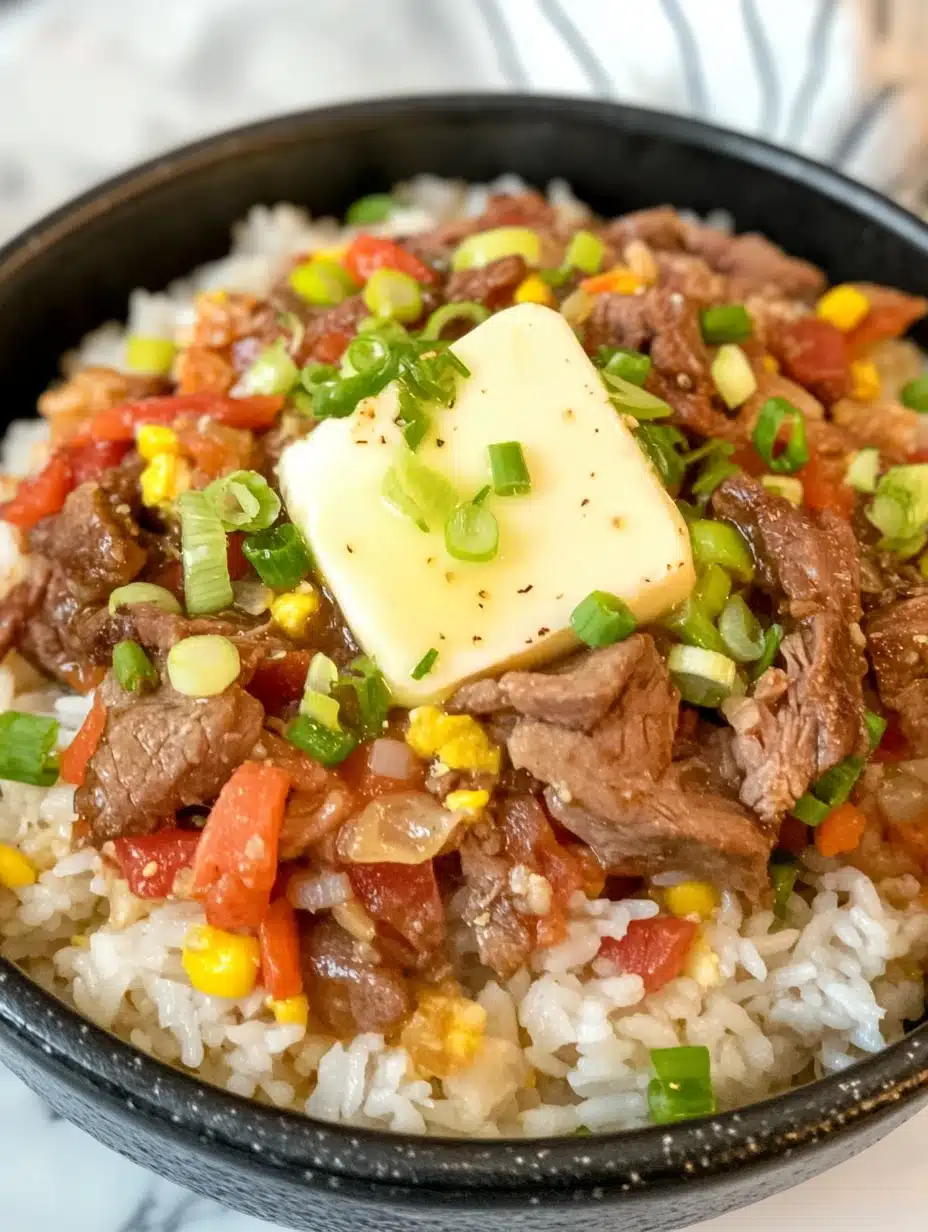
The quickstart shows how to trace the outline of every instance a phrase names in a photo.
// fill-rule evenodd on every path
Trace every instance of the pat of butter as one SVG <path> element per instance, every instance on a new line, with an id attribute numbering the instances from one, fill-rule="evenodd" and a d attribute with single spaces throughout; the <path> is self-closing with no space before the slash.
<path id="1" fill-rule="evenodd" d="M 687 527 L 621 417 L 610 403 L 598 373 L 562 316 L 549 308 L 526 303 L 495 315 L 453 345 L 472 375 L 460 378 L 454 407 L 432 411 L 430 429 L 416 456 L 450 479 L 461 499 L 469 499 L 490 480 L 487 446 L 496 442 L 520 441 L 533 486 L 528 495 L 486 498 L 499 523 L 499 553 L 487 563 L 465 563 L 448 556 L 440 526 L 427 533 L 386 505 L 381 496 L 383 477 L 404 444 L 396 423 L 397 401 L 394 386 L 361 404 L 349 418 L 328 420 L 284 452 L 278 468 L 287 512 L 302 531 L 358 642 L 379 665 L 399 702 L 411 705 L 446 696 L 462 681 L 506 667 L 549 659 L 576 644 L 568 623 L 573 608 L 595 588 L 621 596 L 642 624 L 688 596 L 695 579 Z M 431 647 L 439 652 L 432 670 L 418 682 L 409 674 Z"/>

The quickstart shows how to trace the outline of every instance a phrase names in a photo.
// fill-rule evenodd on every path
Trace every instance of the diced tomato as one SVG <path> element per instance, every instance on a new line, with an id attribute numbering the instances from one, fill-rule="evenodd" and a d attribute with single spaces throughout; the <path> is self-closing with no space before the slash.
<path id="1" fill-rule="evenodd" d="M 887 724 L 879 744 L 872 757 L 873 762 L 887 764 L 909 759 L 912 755 L 912 750 L 908 740 L 902 731 L 897 714 L 891 712 L 887 716 Z"/>
<path id="2" fill-rule="evenodd" d="M 552 898 L 550 909 L 538 922 L 536 934 L 538 944 L 542 946 L 558 945 L 566 937 L 567 905 L 573 894 L 584 889 L 586 881 L 586 871 L 571 849 L 558 843 L 551 831 L 550 840 L 541 843 L 537 851 L 541 872 L 551 886 Z"/>
<path id="3" fill-rule="evenodd" d="M 918 296 L 910 295 L 896 289 L 873 284 L 860 284 L 860 288 L 870 301 L 870 310 L 859 325 L 845 336 L 850 354 L 856 354 L 872 343 L 900 337 L 918 320 L 928 312 L 928 300 Z"/>
<path id="4" fill-rule="evenodd" d="M 214 420 L 198 421 L 183 419 L 174 423 L 181 450 L 192 460 L 197 469 L 210 478 L 215 478 L 226 472 L 249 468 L 255 439 L 249 430 L 227 426 Z"/>
<path id="5" fill-rule="evenodd" d="M 98 746 L 106 725 L 106 710 L 98 693 L 94 700 L 92 707 L 79 730 L 70 744 L 61 755 L 59 770 L 60 776 L 65 782 L 78 786 L 83 783 L 88 763 Z"/>
<path id="6" fill-rule="evenodd" d="M 391 240 L 363 234 L 353 240 L 343 259 L 343 263 L 357 283 L 364 285 L 375 271 L 385 268 L 401 271 L 421 283 L 433 283 L 436 279 L 435 273 L 416 257 Z"/>
<path id="7" fill-rule="evenodd" d="M 377 774 L 370 768 L 369 761 L 373 743 L 366 743 L 358 746 L 339 767 L 339 775 L 361 797 L 366 801 L 385 795 L 405 790 L 417 790 L 422 788 L 425 776 L 425 765 L 417 758 L 411 755 L 410 760 L 411 771 L 408 777 L 398 778 Z"/>
<path id="8" fill-rule="evenodd" d="M 93 480 L 98 480 L 104 472 L 118 465 L 123 459 L 131 446 L 127 442 L 105 441 L 88 441 L 72 447 L 68 452 L 73 478 L 74 486 Z"/>
<path id="9" fill-rule="evenodd" d="M 89 435 L 93 440 L 132 441 L 137 427 L 143 424 L 172 424 L 181 416 L 203 416 L 232 428 L 264 430 L 271 426 L 282 408 L 285 399 L 278 396 L 258 396 L 237 398 L 215 393 L 192 393 L 178 395 L 153 397 L 137 401 L 126 402 L 98 413 L 90 422 Z"/>
<path id="10" fill-rule="evenodd" d="M 231 580 L 235 581 L 244 578 L 249 572 L 251 567 L 244 554 L 242 546 L 245 538 L 244 532 L 228 532 L 226 550 L 228 571 Z"/>
<path id="11" fill-rule="evenodd" d="M 150 835 L 118 838 L 114 842 L 114 856 L 133 894 L 141 898 L 166 898 L 171 894 L 178 871 L 191 867 L 200 838 L 200 832 L 171 828 L 158 831 Z"/>
<path id="12" fill-rule="evenodd" d="M 600 944 L 599 955 L 615 963 L 620 972 L 640 975 L 647 993 L 655 992 L 680 974 L 698 931 L 698 925 L 693 921 L 664 916 L 632 920 L 624 937 L 619 940 L 605 936 Z"/>
<path id="13" fill-rule="evenodd" d="M 866 827 L 867 819 L 863 812 L 850 802 L 846 802 L 833 810 L 815 830 L 814 837 L 815 845 L 820 854 L 828 858 L 853 851 L 858 847 Z"/>
<path id="14" fill-rule="evenodd" d="M 308 670 L 312 657 L 312 651 L 296 650 L 287 653 L 276 659 L 266 659 L 258 666 L 247 686 L 249 692 L 260 701 L 270 715 L 278 715 L 288 706 L 300 700 L 303 694 Z"/>
<path id="15" fill-rule="evenodd" d="M 809 315 L 781 327 L 771 346 L 780 360 L 787 376 L 804 386 L 823 401 L 829 404 L 846 395 L 850 390 L 849 356 L 845 336 L 831 323 Z"/>
<path id="16" fill-rule="evenodd" d="M 37 475 L 22 479 L 13 498 L 0 508 L 0 518 L 25 530 L 31 529 L 43 518 L 60 511 L 75 482 L 70 462 L 64 453 L 55 453 Z"/>
<path id="17" fill-rule="evenodd" d="M 830 510 L 842 517 L 851 518 L 855 502 L 854 488 L 843 482 L 845 463 L 836 457 L 830 465 L 814 449 L 810 454 L 808 462 L 797 474 L 803 485 L 803 503 L 805 508 L 815 511 Z"/>
<path id="18" fill-rule="evenodd" d="M 320 363 L 329 364 L 338 363 L 352 339 L 353 334 L 340 330 L 333 330 L 322 333 L 311 347 L 311 357 Z"/>
<path id="19" fill-rule="evenodd" d="M 266 915 L 277 870 L 278 841 L 291 779 L 283 769 L 268 763 L 246 762 L 237 769 L 221 791 L 204 828 L 194 861 L 193 894 L 204 899 L 208 923 L 216 927 L 226 929 L 257 927 Z"/>
<path id="20" fill-rule="evenodd" d="M 301 995 L 303 984 L 300 957 L 299 929 L 294 909 L 284 896 L 272 902 L 258 929 L 258 937 L 260 948 L 262 981 L 271 996 L 278 1001 Z"/>
<path id="21" fill-rule="evenodd" d="M 388 863 L 356 864 L 348 868 L 348 875 L 354 892 L 372 919 L 391 928 L 420 952 L 436 948 L 444 937 L 444 914 L 432 860 L 419 865 L 404 865 Z"/>
<path id="22" fill-rule="evenodd" d="M 783 817 L 777 840 L 777 846 L 795 856 L 800 856 L 810 845 L 810 836 L 809 827 L 791 815 Z"/>

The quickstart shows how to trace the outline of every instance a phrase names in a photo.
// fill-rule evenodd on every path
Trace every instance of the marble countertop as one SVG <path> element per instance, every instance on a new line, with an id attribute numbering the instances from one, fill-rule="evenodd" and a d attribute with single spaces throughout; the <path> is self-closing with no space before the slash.
<path id="1" fill-rule="evenodd" d="M 362 94 L 480 88 L 604 94 L 675 110 L 687 110 L 794 144 L 874 182 L 921 191 L 925 173 L 905 150 L 925 149 L 923 116 L 912 118 L 910 97 L 864 77 L 867 71 L 894 63 L 919 42 L 889 16 L 922 11 L 918 3 L 877 4 L 881 58 L 861 67 L 854 5 L 833 0 L 778 0 L 778 4 L 741 4 L 744 29 L 718 21 L 719 0 L 698 0 L 699 24 L 694 0 L 574 0 L 568 5 L 539 0 L 382 0 L 372 7 L 343 0 L 56 0 L 0 0 L 0 242 L 47 210 L 107 175 L 180 142 L 259 116 Z M 195 1197 L 120 1158 L 58 1118 L 14 1077 L 0 1069 L 0 1227 L 9 1232 L 253 1232 L 277 1226 L 231 1213 L 212 1202 Z M 863 1155 L 804 1186 L 700 1227 L 702 1232 L 778 1232 L 787 1226 L 799 1232 L 877 1232 L 886 1222 L 888 1199 L 895 1232 L 922 1232 L 928 1200 L 927 1111 Z M 681 13 L 694 22 L 694 39 L 709 71 L 691 71 L 679 25 Z M 633 19 L 638 41 L 620 37 Z M 635 51 L 643 38 L 650 49 L 646 62 Z M 748 19 L 757 9 L 764 15 L 759 30 Z"/>

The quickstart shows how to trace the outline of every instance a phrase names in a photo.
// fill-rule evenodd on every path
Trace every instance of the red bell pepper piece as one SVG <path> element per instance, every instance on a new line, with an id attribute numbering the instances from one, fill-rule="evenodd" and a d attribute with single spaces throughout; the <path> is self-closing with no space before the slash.
<path id="1" fill-rule="evenodd" d="M 805 508 L 815 511 L 829 510 L 845 518 L 850 518 L 853 512 L 855 501 L 854 489 L 843 482 L 844 462 L 838 459 L 837 466 L 827 466 L 819 453 L 811 450 L 808 463 L 796 473 L 803 486 L 803 504 Z"/>
<path id="2" fill-rule="evenodd" d="M 39 474 L 21 479 L 15 495 L 0 509 L 0 515 L 4 520 L 25 530 L 30 529 L 45 517 L 59 512 L 75 483 L 70 462 L 64 453 L 54 453 Z"/>
<path id="3" fill-rule="evenodd" d="M 262 703 L 268 713 L 278 715 L 289 705 L 299 701 L 302 697 L 312 655 L 311 651 L 295 650 L 275 659 L 265 659 L 257 668 L 247 686 L 248 691 Z"/>
<path id="4" fill-rule="evenodd" d="M 106 710 L 98 693 L 90 710 L 81 727 L 70 744 L 61 755 L 59 770 L 60 776 L 65 782 L 78 786 L 83 783 L 88 763 L 96 750 L 102 737 L 106 724 Z"/>
<path id="5" fill-rule="evenodd" d="M 444 914 L 432 860 L 419 865 L 403 865 L 388 863 L 356 864 L 348 868 L 348 875 L 354 892 L 372 919 L 391 928 L 419 951 L 435 949 L 444 937 Z"/>
<path id="6" fill-rule="evenodd" d="M 621 972 L 639 974 L 648 993 L 655 992 L 680 974 L 698 931 L 698 925 L 693 921 L 664 916 L 632 920 L 624 937 L 620 939 L 605 937 L 601 942 L 599 955 L 613 961 Z"/>
<path id="7" fill-rule="evenodd" d="M 850 389 L 849 354 L 845 336 L 831 323 L 809 315 L 783 326 L 770 345 L 782 363 L 786 375 L 807 388 L 824 402 L 829 404 L 848 394 Z"/>
<path id="8" fill-rule="evenodd" d="M 88 441 L 72 446 L 68 453 L 75 487 L 92 480 L 98 480 L 104 472 L 119 465 L 131 446 L 128 442 L 114 441 Z"/>
<path id="9" fill-rule="evenodd" d="M 256 396 L 239 398 L 212 393 L 194 393 L 169 396 L 162 396 L 126 402 L 98 413 L 89 424 L 89 436 L 96 441 L 132 441 L 138 426 L 145 424 L 172 424 L 181 416 L 203 416 L 230 427 L 262 430 L 270 428 L 283 406 L 284 398 L 277 396 Z"/>
<path id="10" fill-rule="evenodd" d="M 353 240 L 343 259 L 343 263 L 356 282 L 363 285 L 375 271 L 384 268 L 396 270 L 405 273 L 421 283 L 433 283 L 436 279 L 435 273 L 419 259 L 391 240 L 363 234 Z"/>
<path id="11" fill-rule="evenodd" d="M 172 892 L 178 871 L 191 866 L 200 840 L 200 832 L 169 828 L 144 836 L 118 838 L 114 842 L 114 856 L 131 890 L 137 897 L 158 899 L 168 897 Z"/>
<path id="12" fill-rule="evenodd" d="M 258 929 L 258 938 L 260 946 L 262 981 L 271 997 L 277 1000 L 284 1000 L 301 995 L 303 988 L 298 925 L 294 909 L 285 897 L 280 897 L 272 902 Z"/>

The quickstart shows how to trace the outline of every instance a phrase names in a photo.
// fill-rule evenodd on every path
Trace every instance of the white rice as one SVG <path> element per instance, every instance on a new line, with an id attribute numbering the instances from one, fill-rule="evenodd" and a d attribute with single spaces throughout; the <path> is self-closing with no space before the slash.
<path id="1" fill-rule="evenodd" d="M 802 1081 L 842 1070 L 901 1036 L 905 1021 L 924 1012 L 923 966 L 928 955 L 928 915 L 915 905 L 918 883 L 877 886 L 860 871 L 808 853 L 783 925 L 766 908 L 745 916 L 734 894 L 726 894 L 687 973 L 648 997 L 638 976 L 619 974 L 597 954 L 603 937 L 622 938 L 630 921 L 658 913 L 652 900 L 574 900 L 565 942 L 540 953 L 505 986 L 473 967 L 470 990 L 487 1012 L 486 1036 L 471 1066 L 444 1081 L 421 1079 L 405 1051 L 370 1033 L 343 1043 L 301 1027 L 276 1025 L 260 988 L 239 1002 L 207 997 L 192 988 L 180 964 L 184 935 L 203 915 L 194 902 L 148 904 L 136 899 L 90 848 L 72 852 L 73 790 L 1 782 L 0 841 L 19 847 L 41 871 L 35 885 L 0 892 L 0 951 L 89 1018 L 168 1063 L 185 1067 L 232 1092 L 327 1119 L 412 1133 L 539 1136 L 646 1125 L 650 1049 L 688 1043 L 707 1046 L 720 1107 L 738 1106 Z M 284 258 L 330 244 L 341 235 L 336 220 L 314 220 L 295 206 L 256 207 L 236 230 L 231 254 L 161 292 L 133 291 L 125 327 L 110 323 L 88 336 L 69 360 L 71 368 L 97 363 L 122 368 L 127 331 L 183 340 L 197 291 L 215 287 L 264 293 Z M 477 188 L 421 176 L 401 191 L 404 208 L 386 230 L 406 233 L 482 207 L 490 189 L 523 187 L 509 179 Z M 81 723 L 89 702 L 49 687 L 14 653 L 0 667 L 0 706 L 56 715 L 65 745 Z M 22 473 L 35 460 L 39 439 L 32 425 L 15 429 L 4 446 L 3 470 Z M 12 533 L 0 522 L 0 594 L 22 576 L 23 567 Z M 564 183 L 553 182 L 548 193 L 558 209 L 577 218 L 586 212 Z M 476 946 L 464 930 L 455 937 L 465 965 Z M 679 874 L 657 879 L 673 885 Z"/>

